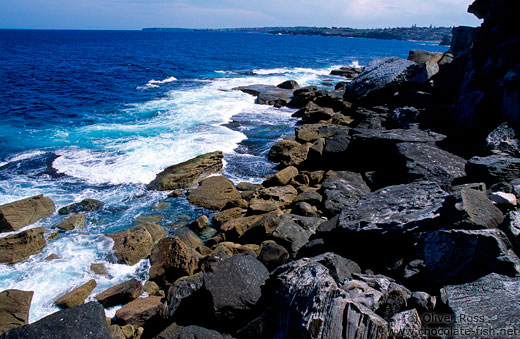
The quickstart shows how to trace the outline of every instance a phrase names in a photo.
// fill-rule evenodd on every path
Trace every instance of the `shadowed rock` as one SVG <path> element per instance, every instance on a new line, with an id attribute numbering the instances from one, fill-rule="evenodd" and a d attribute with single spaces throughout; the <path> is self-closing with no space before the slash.
<path id="1" fill-rule="evenodd" d="M 101 293 L 95 296 L 99 303 L 100 303 L 106 308 L 127 303 L 135 299 L 141 295 L 143 288 L 142 284 L 134 278 L 111 287 L 107 289 Z"/>
<path id="2" fill-rule="evenodd" d="M 29 338 L 50 339 L 60 338 L 61 339 L 73 339 L 77 338 L 94 339 L 111 339 L 109 332 L 103 307 L 95 301 L 82 305 L 57 312 L 29 325 L 23 326 L 12 330 L 1 336 L 2 339 L 25 339 Z"/>

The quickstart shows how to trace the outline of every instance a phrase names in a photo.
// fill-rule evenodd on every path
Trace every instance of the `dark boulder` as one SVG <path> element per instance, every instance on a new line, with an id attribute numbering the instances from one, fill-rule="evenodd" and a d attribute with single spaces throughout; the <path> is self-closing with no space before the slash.
<path id="1" fill-rule="evenodd" d="M 322 107 L 311 102 L 303 108 L 292 115 L 296 117 L 300 117 L 302 121 L 306 124 L 313 124 L 322 122 L 330 120 L 334 116 L 334 112 L 332 108 Z"/>
<path id="2" fill-rule="evenodd" d="M 248 312 L 256 305 L 262 294 L 262 288 L 269 276 L 269 274 L 265 266 L 251 255 L 240 255 L 224 260 L 212 266 L 212 271 L 204 273 L 204 288 L 209 294 L 211 299 L 215 317 L 220 321 L 225 322 L 232 322 L 247 318 Z"/>
<path id="3" fill-rule="evenodd" d="M 318 227 L 323 221 L 322 219 L 314 217 L 307 217 L 290 214 L 285 214 L 280 217 L 280 222 L 277 228 L 272 232 L 271 237 L 278 243 L 286 248 L 292 257 L 296 257 L 299 250 L 309 241 L 310 237 L 314 234 Z"/>
<path id="4" fill-rule="evenodd" d="M 251 85 L 249 86 L 245 86 L 234 88 L 234 90 L 238 90 L 243 92 L 257 97 L 257 103 L 260 104 L 270 105 L 274 105 L 279 107 L 287 105 L 291 98 L 293 93 L 292 89 L 286 89 L 279 87 L 271 85 Z"/>
<path id="5" fill-rule="evenodd" d="M 294 91 L 292 100 L 287 104 L 287 106 L 297 108 L 302 108 L 306 106 L 309 102 L 313 101 L 317 95 L 317 89 L 318 88 L 310 86 L 312 87 L 303 87 L 298 89 Z"/>
<path id="6" fill-rule="evenodd" d="M 424 180 L 436 182 L 443 187 L 449 187 L 454 179 L 462 178 L 466 176 L 465 168 L 466 160 L 430 144 L 412 143 L 402 143 L 397 145 L 398 154 L 404 160 L 405 166 L 402 173 L 409 181 L 420 180 Z"/>
<path id="7" fill-rule="evenodd" d="M 479 229 L 492 228 L 496 228 L 504 222 L 504 215 L 492 202 L 484 192 L 469 188 L 464 188 L 451 196 L 446 202 L 446 208 L 445 215 L 449 222 L 458 228 Z"/>
<path id="8" fill-rule="evenodd" d="M 395 109 L 393 113 L 390 117 L 389 122 L 386 124 L 393 128 L 410 128 L 414 124 L 419 123 L 420 111 L 414 107 L 400 107 Z"/>
<path id="9" fill-rule="evenodd" d="M 3 339 L 24 339 L 28 338 L 51 339 L 66 339 L 89 338 L 96 339 L 111 339 L 108 329 L 104 310 L 102 306 L 95 302 L 90 302 L 82 305 L 64 310 L 54 313 L 31 324 L 11 330 L 0 337 Z"/>
<path id="10" fill-rule="evenodd" d="M 342 76 L 346 77 L 347 79 L 351 80 L 358 76 L 362 71 L 362 68 L 358 67 L 352 67 L 348 66 L 350 67 L 341 67 L 338 69 L 332 70 L 330 73 L 331 75 Z"/>
<path id="11" fill-rule="evenodd" d="M 338 230 L 357 232 L 367 231 L 385 233 L 395 231 L 404 233 L 433 226 L 439 219 L 441 210 L 448 194 L 435 183 L 429 182 L 415 182 L 409 184 L 390 186 L 371 193 L 361 198 L 356 202 L 344 207 L 341 212 L 338 224 Z"/>
<path id="12" fill-rule="evenodd" d="M 399 91 L 405 86 L 407 82 L 414 74 L 416 64 L 414 62 L 396 57 L 387 57 L 373 60 L 364 68 L 363 72 L 350 83 L 345 94 L 345 100 L 374 106 L 391 100 L 395 92 Z"/>
<path id="13" fill-rule="evenodd" d="M 361 269 L 357 263 L 351 260 L 331 252 L 326 253 L 322 254 L 311 258 L 312 261 L 319 263 L 326 267 L 328 269 L 331 276 L 339 286 L 345 283 L 346 280 L 351 279 L 353 274 L 361 274 Z"/>
<path id="14" fill-rule="evenodd" d="M 516 158 L 508 156 L 498 155 L 492 155 L 485 157 L 474 157 L 469 160 L 466 165 L 466 172 L 469 178 L 479 181 L 484 181 L 489 185 L 502 181 L 511 181 L 519 177 L 520 177 L 520 158 Z"/>
<path id="15" fill-rule="evenodd" d="M 269 240 L 263 242 L 261 246 L 261 250 L 258 259 L 266 266 L 269 271 L 271 271 L 277 267 L 286 263 L 289 259 L 289 254 L 287 250 L 282 246 L 278 245 L 275 241 Z"/>
<path id="16" fill-rule="evenodd" d="M 287 89 L 294 90 L 292 89 L 297 89 L 300 87 L 298 83 L 296 81 L 292 80 L 288 80 L 286 81 L 281 83 L 277 85 L 278 88 Z"/>
<path id="17" fill-rule="evenodd" d="M 336 215 L 344 208 L 354 203 L 362 197 L 370 193 L 370 189 L 365 182 L 360 174 L 351 172 L 344 172 L 343 178 L 327 178 L 322 185 L 324 200 L 324 208 L 328 215 Z"/>
<path id="18" fill-rule="evenodd" d="M 415 277 L 427 285 L 439 287 L 445 284 L 469 282 L 492 272 L 514 276 L 520 274 L 520 260 L 513 251 L 507 237 L 502 231 L 495 229 L 485 230 L 445 230 L 421 233 L 417 238 L 417 257 L 425 263 L 420 275 Z"/>
<path id="19" fill-rule="evenodd" d="M 389 335 L 386 321 L 367 308 L 349 298 L 346 293 L 339 288 L 326 267 L 310 259 L 306 258 L 284 265 L 275 271 L 267 293 L 268 307 L 266 314 L 268 326 L 265 327 L 264 337 L 297 338 L 385 338 Z"/>
<path id="20" fill-rule="evenodd" d="M 163 311 L 163 317 L 170 319 L 176 319 L 177 322 L 188 322 L 196 320 L 201 314 L 209 311 L 203 305 L 208 303 L 203 297 L 200 292 L 203 286 L 203 273 L 200 272 L 192 276 L 183 277 L 176 280 L 172 286 L 168 290 L 166 307 Z"/>
<path id="21" fill-rule="evenodd" d="M 194 186 L 200 180 L 212 174 L 220 172 L 223 166 L 222 160 L 223 158 L 223 153 L 219 151 L 215 152 L 204 154 L 179 164 L 174 165 L 167 168 L 156 176 L 156 178 L 146 187 L 151 190 L 158 190 L 162 191 L 167 190 L 172 190 Z"/>
<path id="22" fill-rule="evenodd" d="M 518 324 L 515 320 L 520 311 L 520 295 L 517 293 L 520 288 L 520 278 L 512 278 L 497 274 L 490 274 L 476 281 L 462 285 L 457 285 L 447 286 L 442 290 L 441 297 L 451 310 L 453 314 L 452 318 L 454 321 L 451 325 L 451 331 L 459 331 L 456 333 L 474 333 L 479 337 L 517 337 L 520 330 Z M 477 331 L 489 331 L 481 334 Z M 489 333 L 503 333 L 498 335 Z"/>

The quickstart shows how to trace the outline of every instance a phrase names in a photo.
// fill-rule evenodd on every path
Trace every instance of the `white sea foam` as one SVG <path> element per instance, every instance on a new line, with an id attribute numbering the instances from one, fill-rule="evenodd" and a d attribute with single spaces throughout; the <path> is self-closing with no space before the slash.
<path id="1" fill-rule="evenodd" d="M 168 166 L 184 161 L 201 154 L 217 150 L 230 152 L 246 137 L 242 133 L 220 126 L 230 121 L 231 117 L 242 112 L 260 110 L 272 110 L 271 106 L 260 106 L 255 104 L 255 98 L 239 91 L 230 91 L 235 87 L 247 85 L 257 82 L 275 85 L 288 79 L 286 75 L 273 75 L 262 79 L 252 76 L 216 79 L 205 83 L 201 88 L 186 90 L 178 90 L 170 92 L 167 97 L 132 106 L 126 113 L 136 117 L 153 113 L 150 119 L 138 120 L 134 123 L 98 124 L 82 127 L 76 133 L 99 144 L 99 150 L 73 148 L 63 149 L 56 152 L 59 156 L 52 165 L 61 173 L 84 180 L 92 184 L 110 183 L 115 184 L 138 183 L 147 183 L 154 179 L 156 174 Z M 318 80 L 318 74 L 329 71 L 312 72 L 305 69 L 299 69 L 292 74 L 299 74 L 295 77 L 302 85 L 313 84 Z M 113 138 L 114 134 L 120 138 Z"/>
<path id="2" fill-rule="evenodd" d="M 0 164 L 0 167 L 10 163 L 29 159 L 46 153 L 43 151 L 37 150 L 35 151 L 23 152 L 7 159 L 6 158 L 6 162 Z"/>
<path id="3" fill-rule="evenodd" d="M 158 88 L 162 84 L 170 83 L 178 80 L 178 79 L 172 76 L 169 77 L 162 80 L 157 80 L 153 79 L 149 81 L 148 82 L 148 83 L 143 86 L 138 86 L 137 89 L 139 89 Z"/>
<path id="4" fill-rule="evenodd" d="M 91 279 L 96 279 L 97 285 L 91 296 L 96 295 L 109 287 L 141 274 L 144 279 L 149 262 L 144 260 L 133 266 L 114 264 L 108 263 L 106 255 L 113 243 L 110 239 L 102 235 L 86 235 L 76 234 L 49 242 L 43 252 L 23 262 L 12 266 L 0 265 L 0 290 L 14 288 L 27 291 L 34 291 L 30 313 L 29 321 L 33 322 L 45 316 L 59 310 L 53 303 L 57 298 Z M 90 264 L 96 262 L 105 264 L 110 276 L 107 277 L 96 275 L 90 270 Z M 47 261 L 43 259 L 54 252 L 62 259 Z"/>

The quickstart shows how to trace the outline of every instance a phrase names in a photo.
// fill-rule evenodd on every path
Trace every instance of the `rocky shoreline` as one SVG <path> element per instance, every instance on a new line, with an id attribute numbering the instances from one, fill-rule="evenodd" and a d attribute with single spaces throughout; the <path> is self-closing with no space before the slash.
<path id="1" fill-rule="evenodd" d="M 203 215 L 170 234 L 151 217 L 140 219 L 133 228 L 111 234 L 115 261 L 132 266 L 143 259 L 150 259 L 149 281 L 128 280 L 90 298 L 97 281 L 89 280 L 54 301 L 63 310 L 27 325 L 33 291 L 7 290 L 0 293 L 0 338 L 380 338 L 485 337 L 513 338 L 520 336 L 520 323 L 517 319 L 520 302 L 520 214 L 517 201 L 520 197 L 520 141 L 516 124 L 520 122 L 518 40 L 511 14 L 518 5 L 506 0 L 496 2 L 476 0 L 469 10 L 485 21 L 479 29 L 455 29 L 450 51 L 445 54 L 411 50 L 408 60 L 393 57 L 373 60 L 363 69 L 342 68 L 334 73 L 346 77 L 333 91 L 302 87 L 292 80 L 276 86 L 254 85 L 235 89 L 257 96 L 257 104 L 294 107 L 299 120 L 294 137 L 279 140 L 270 150 L 268 159 L 279 164 L 279 171 L 260 184 L 242 182 L 237 185 L 221 174 L 223 152 L 209 153 L 163 170 L 147 189 L 171 192 L 170 197 L 186 197 L 191 204 L 215 211 L 211 218 Z M 14 232 L 0 239 L 0 263 L 18 263 L 41 251 L 56 234 L 41 228 L 24 228 L 57 212 L 53 202 L 42 195 L 0 206 L 0 232 Z M 83 228 L 86 214 L 102 208 L 102 202 L 88 199 L 58 210 L 64 220 L 56 227 L 62 232 Z M 107 275 L 105 266 L 93 262 L 91 269 L 100 275 Z M 106 318 L 104 309 L 120 305 L 113 318 Z"/>

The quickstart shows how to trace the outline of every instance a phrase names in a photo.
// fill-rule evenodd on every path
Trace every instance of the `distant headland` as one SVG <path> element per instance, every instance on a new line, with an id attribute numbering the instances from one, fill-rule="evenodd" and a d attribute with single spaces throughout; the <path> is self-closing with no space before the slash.
<path id="1" fill-rule="evenodd" d="M 334 27 L 305 27 L 301 26 L 295 27 L 265 27 L 243 28 L 200 29 L 164 28 L 143 28 L 143 31 L 205 31 L 228 32 L 253 33 L 263 33 L 281 35 L 299 35 L 322 36 L 350 37 L 359 38 L 389 39 L 394 40 L 416 40 L 438 42 L 442 45 L 449 45 L 451 41 L 452 31 L 452 27 L 418 27 L 414 25 L 410 27 L 380 28 L 363 29 Z"/>

